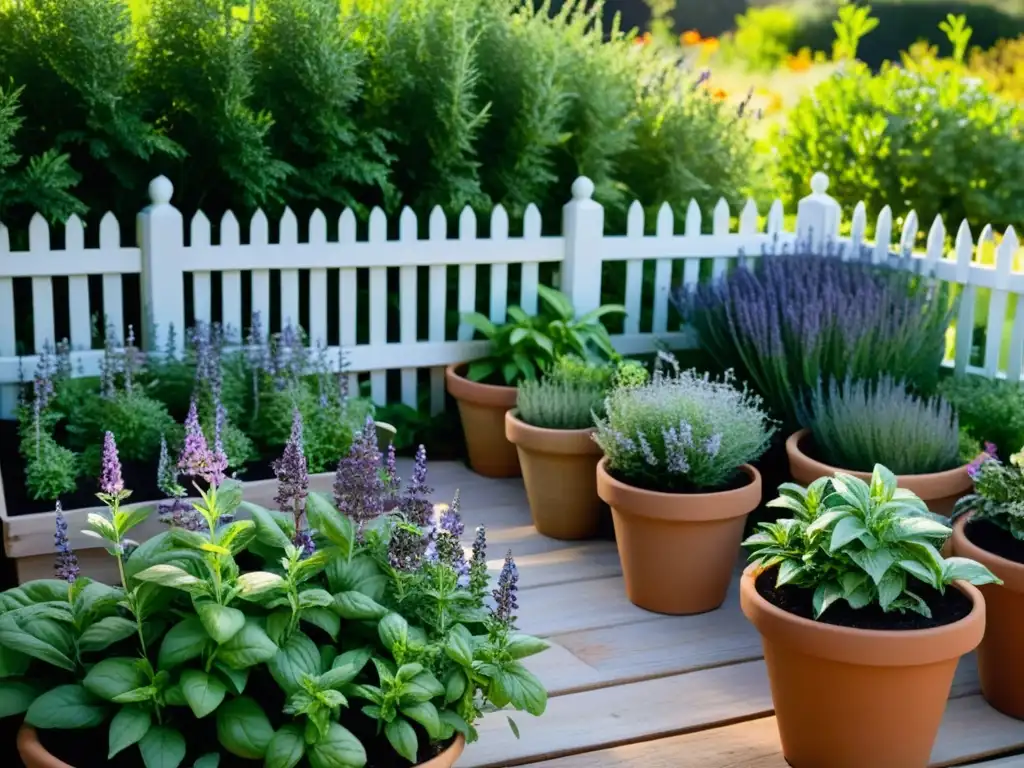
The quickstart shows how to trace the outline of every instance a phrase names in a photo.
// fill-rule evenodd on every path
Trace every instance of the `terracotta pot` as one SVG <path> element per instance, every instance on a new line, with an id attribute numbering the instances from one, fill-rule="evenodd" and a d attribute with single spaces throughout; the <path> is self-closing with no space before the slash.
<path id="1" fill-rule="evenodd" d="M 974 608 L 964 619 L 946 626 L 914 631 L 875 631 L 836 626 L 799 617 L 769 603 L 755 589 L 756 565 L 743 571 L 740 594 L 742 611 L 760 631 L 784 757 L 793 768 L 923 768 L 927 767 L 960 657 L 977 647 L 985 630 L 985 603 L 978 589 L 961 581 L 954 585 L 970 598 Z"/>
<path id="2" fill-rule="evenodd" d="M 935 473 L 897 476 L 898 487 L 912 491 L 927 504 L 929 510 L 937 514 L 949 516 L 957 500 L 970 491 L 972 484 L 965 465 L 953 469 Z M 800 445 L 811 434 L 809 429 L 802 429 L 787 438 L 786 447 L 791 475 L 796 482 L 805 486 L 822 477 L 842 472 L 870 482 L 871 473 L 833 467 L 810 457 L 802 451 Z"/>
<path id="3" fill-rule="evenodd" d="M 592 438 L 594 429 L 562 430 L 536 427 L 519 420 L 516 410 L 505 413 L 506 437 L 516 445 L 534 526 L 543 535 L 562 540 L 586 539 L 597 534 L 604 505 L 597 494 L 595 470 L 603 452 Z"/>
<path id="4" fill-rule="evenodd" d="M 464 751 L 465 745 L 465 739 L 461 734 L 457 734 L 455 739 L 445 751 L 425 763 L 420 764 L 417 768 L 452 768 Z"/>
<path id="5" fill-rule="evenodd" d="M 964 532 L 970 516 L 956 520 L 952 539 L 954 555 L 972 559 L 983 564 L 1005 583 L 1001 585 L 984 585 L 979 588 L 985 600 L 987 612 L 985 635 L 978 650 L 978 665 L 983 697 L 996 709 L 1009 716 L 1024 720 L 1024 657 L 1021 644 L 1024 637 L 1024 565 L 997 556 L 973 544 Z"/>
<path id="6" fill-rule="evenodd" d="M 457 401 L 466 442 L 470 467 L 477 473 L 487 477 L 498 478 L 519 477 L 521 473 L 517 449 L 506 439 L 504 421 L 505 413 L 516 406 L 517 392 L 516 387 L 489 385 L 471 381 L 462 375 L 465 364 L 447 366 L 445 373 L 447 390 Z"/>
<path id="7" fill-rule="evenodd" d="M 75 768 L 49 753 L 40 742 L 35 728 L 24 723 L 18 731 L 17 740 L 17 747 L 20 757 L 26 768 Z"/>
<path id="8" fill-rule="evenodd" d="M 696 494 L 678 494 L 654 492 L 631 486 L 612 477 L 606 469 L 607 459 L 602 457 L 597 469 L 597 488 L 599 497 L 610 505 L 627 595 L 634 604 L 647 610 L 674 615 L 697 614 L 718 608 L 724 601 L 739 553 L 746 515 L 760 504 L 761 478 L 754 466 L 743 465 L 742 469 L 750 481 L 736 490 Z"/>
<path id="9" fill-rule="evenodd" d="M 50 754 L 38 739 L 37 732 L 32 726 L 22 725 L 18 732 L 17 743 L 18 752 L 26 768 L 75 768 Z M 442 753 L 415 768 L 452 768 L 464 751 L 465 745 L 465 739 L 461 734 L 457 734 L 455 740 Z"/>

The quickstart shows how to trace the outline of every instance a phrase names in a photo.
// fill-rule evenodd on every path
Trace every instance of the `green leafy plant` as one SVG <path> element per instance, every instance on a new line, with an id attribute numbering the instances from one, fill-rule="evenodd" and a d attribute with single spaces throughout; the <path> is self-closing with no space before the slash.
<path id="1" fill-rule="evenodd" d="M 939 385 L 939 392 L 955 409 L 961 426 L 979 446 L 983 442 L 990 442 L 1002 447 L 1024 445 L 1024 388 L 1017 382 L 971 375 L 946 377 Z"/>
<path id="2" fill-rule="evenodd" d="M 750 72 L 771 72 L 779 68 L 790 54 L 795 51 L 795 44 L 801 24 L 801 18 L 795 10 L 783 5 L 767 5 L 763 7 L 749 7 L 745 13 L 736 16 L 736 30 L 724 37 L 722 43 L 723 58 L 728 63 L 741 61 Z"/>
<path id="3" fill-rule="evenodd" d="M 741 466 L 760 457 L 765 451 L 775 430 L 764 411 L 760 398 L 747 390 L 736 387 L 730 371 L 717 381 L 694 370 L 681 371 L 673 359 L 671 372 L 659 367 L 648 384 L 615 388 L 605 402 L 606 416 L 596 419 L 595 439 L 605 453 L 610 473 L 622 480 L 647 490 L 681 493 L 720 488 L 735 480 Z"/>
<path id="4" fill-rule="evenodd" d="M 530 380 L 519 382 L 517 396 L 517 413 L 525 423 L 541 428 L 574 430 L 587 428 L 593 425 L 593 413 L 602 411 L 605 389 L 590 384 L 546 378 L 540 381 Z"/>
<path id="5" fill-rule="evenodd" d="M 51 500 L 59 498 L 63 495 L 73 493 L 77 487 L 77 479 L 81 471 L 79 457 L 72 451 L 58 444 L 50 434 L 42 433 L 36 443 L 36 453 L 30 452 L 26 458 L 25 471 L 25 481 L 30 497 L 36 500 Z"/>
<path id="6" fill-rule="evenodd" d="M 948 470 L 960 464 L 959 426 L 957 417 L 949 403 L 939 398 L 922 398 L 907 390 L 906 385 L 885 375 L 876 384 L 848 379 L 841 384 L 834 380 L 826 387 L 820 384 L 811 399 L 805 422 L 811 430 L 819 457 L 834 466 L 853 471 L 870 471 L 875 465 L 883 463 L 899 475 L 924 474 Z"/>
<path id="7" fill-rule="evenodd" d="M 953 511 L 953 519 L 973 513 L 972 519 L 991 523 L 1006 531 L 1017 540 L 1024 541 L 1024 449 L 1010 456 L 1008 464 L 1001 462 L 995 455 L 995 446 L 989 444 L 984 452 L 973 461 L 968 470 L 974 482 L 974 492 L 958 500 Z"/>
<path id="8" fill-rule="evenodd" d="M 788 482 L 779 487 L 780 496 L 768 505 L 790 513 L 792 517 L 759 524 L 758 531 L 744 542 L 760 572 L 775 569 L 775 588 L 789 585 L 813 592 L 813 615 L 818 620 L 837 601 L 844 601 L 855 611 L 875 604 L 885 612 L 914 612 L 930 618 L 930 606 L 916 591 L 921 583 L 941 592 L 958 579 L 977 585 L 1000 582 L 985 566 L 965 558 L 944 558 L 939 550 L 953 532 L 944 519 L 928 512 L 926 505 L 911 492 L 897 487 L 896 476 L 882 465 L 875 465 L 870 484 L 843 473 L 819 479 L 806 488 Z"/>
<path id="9" fill-rule="evenodd" d="M 875 29 L 878 25 L 878 19 L 872 16 L 870 6 L 864 5 L 858 5 L 844 0 L 840 5 L 838 11 L 839 19 L 833 22 L 833 28 L 836 34 L 833 53 L 835 59 L 855 59 L 861 39 Z"/>
<path id="10" fill-rule="evenodd" d="M 616 359 L 617 355 L 601 319 L 610 314 L 625 313 L 625 307 L 620 305 L 605 305 L 577 318 L 569 298 L 553 288 L 541 285 L 537 291 L 544 307 L 536 316 L 530 317 L 518 305 L 508 308 L 509 321 L 502 325 L 495 325 L 485 316 L 477 312 L 463 314 L 462 320 L 474 328 L 490 342 L 489 356 L 470 364 L 467 375 L 472 381 L 484 381 L 494 378 L 512 386 L 522 380 L 535 380 L 561 356 L 576 355 L 586 360 L 601 359 Z"/>

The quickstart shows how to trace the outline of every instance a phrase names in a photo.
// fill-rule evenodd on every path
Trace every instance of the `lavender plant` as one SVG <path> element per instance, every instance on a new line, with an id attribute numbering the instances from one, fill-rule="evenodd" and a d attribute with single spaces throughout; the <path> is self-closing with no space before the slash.
<path id="1" fill-rule="evenodd" d="M 572 430 L 585 429 L 593 425 L 594 413 L 602 413 L 605 394 L 605 388 L 586 383 L 574 383 L 561 380 L 544 379 L 540 381 L 524 381 L 519 383 L 517 394 L 517 414 L 526 424 L 547 429 Z"/>
<path id="2" fill-rule="evenodd" d="M 854 471 L 869 471 L 879 462 L 899 475 L 932 473 L 953 468 L 960 463 L 960 445 L 958 419 L 951 406 L 940 398 L 922 398 L 909 391 L 905 385 L 888 376 L 882 376 L 877 383 L 847 380 L 841 384 L 833 380 L 827 387 L 819 382 L 803 420 L 811 428 L 818 457 L 831 465 Z"/>
<path id="3" fill-rule="evenodd" d="M 968 470 L 974 482 L 974 492 L 957 501 L 952 516 L 954 520 L 973 512 L 972 520 L 988 522 L 1007 532 L 1016 540 L 1024 542 L 1024 449 L 1010 456 L 1008 463 L 1003 463 L 996 455 L 996 446 L 988 444 L 985 451 L 970 465 Z"/>
<path id="4" fill-rule="evenodd" d="M 681 493 L 720 488 L 736 480 L 740 465 L 756 460 L 767 448 L 775 428 L 763 409 L 762 400 L 747 389 L 737 387 L 730 371 L 718 381 L 692 370 L 681 371 L 673 358 L 670 369 L 658 369 L 649 383 L 640 386 L 620 387 L 610 392 L 605 402 L 606 417 L 595 419 L 596 431 L 595 439 L 605 453 L 609 472 L 622 481 L 648 490 Z"/>
<path id="5" fill-rule="evenodd" d="M 773 570 L 775 590 L 788 586 L 811 592 L 814 619 L 821 619 L 832 605 L 843 600 L 855 611 L 876 605 L 885 613 L 910 611 L 929 618 L 932 614 L 930 605 L 920 593 L 925 585 L 941 593 L 957 579 L 977 585 L 1000 582 L 985 566 L 963 557 L 944 558 L 939 550 L 953 532 L 944 519 L 930 513 L 924 503 L 911 492 L 897 487 L 896 476 L 883 465 L 875 465 L 870 484 L 842 472 L 816 481 L 806 488 L 786 482 L 779 488 L 780 496 L 768 505 L 791 513 L 793 517 L 759 524 L 758 531 L 744 542 L 760 571 Z"/>
<path id="6" fill-rule="evenodd" d="M 694 291 L 682 286 L 672 294 L 675 305 L 700 333 L 701 344 L 721 366 L 733 368 L 742 379 L 750 381 L 763 396 L 772 413 L 790 429 L 800 424 L 800 408 L 820 381 L 853 379 L 874 382 L 884 375 L 911 382 L 924 394 L 934 392 L 945 347 L 945 335 L 955 307 L 945 286 L 907 272 L 871 265 L 867 250 L 850 255 L 831 245 L 822 252 L 809 251 L 802 243 L 792 252 L 767 248 L 752 270 L 741 266 L 714 283 L 700 284 Z"/>

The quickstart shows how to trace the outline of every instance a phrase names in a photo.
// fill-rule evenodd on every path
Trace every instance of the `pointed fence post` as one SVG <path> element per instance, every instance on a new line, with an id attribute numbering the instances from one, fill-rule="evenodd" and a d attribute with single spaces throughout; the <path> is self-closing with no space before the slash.
<path id="1" fill-rule="evenodd" d="M 797 235 L 800 241 L 808 243 L 813 251 L 823 251 L 829 243 L 835 242 L 838 237 L 841 218 L 841 209 L 837 201 L 827 194 L 829 179 L 826 174 L 820 172 L 814 174 L 811 180 L 811 194 L 799 201 L 797 216 Z"/>
<path id="2" fill-rule="evenodd" d="M 148 190 L 151 203 L 137 215 L 137 239 L 141 254 L 141 288 L 145 329 L 143 336 L 144 347 L 151 352 L 166 350 L 169 328 L 174 327 L 177 351 L 183 350 L 185 329 L 183 271 L 180 267 L 184 238 L 182 214 L 170 202 L 175 188 L 168 178 L 161 176 L 151 182 Z"/>
<path id="3" fill-rule="evenodd" d="M 572 184 L 572 200 L 563 207 L 563 234 L 565 242 L 565 253 L 561 268 L 560 289 L 572 302 L 578 317 L 601 306 L 601 243 L 604 231 L 604 208 L 592 199 L 595 187 L 588 177 L 580 177 Z"/>

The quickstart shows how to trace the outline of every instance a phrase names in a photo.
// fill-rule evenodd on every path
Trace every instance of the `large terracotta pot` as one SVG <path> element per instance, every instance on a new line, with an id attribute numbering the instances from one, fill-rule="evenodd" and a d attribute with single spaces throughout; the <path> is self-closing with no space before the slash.
<path id="1" fill-rule="evenodd" d="M 17 743 L 18 752 L 26 768 L 75 768 L 49 753 L 41 743 L 34 728 L 27 725 L 22 725 L 18 732 Z M 447 749 L 442 753 L 415 768 L 452 768 L 464 751 L 465 745 L 465 739 L 461 734 L 457 734 L 455 739 Z"/>
<path id="2" fill-rule="evenodd" d="M 1012 717 L 1024 720 L 1024 629 L 1024 565 L 1002 558 L 975 545 L 966 535 L 965 528 L 969 520 L 970 516 L 956 520 L 952 539 L 954 555 L 979 561 L 1003 581 L 1002 585 L 984 585 L 979 588 L 986 602 L 987 620 L 984 638 L 978 650 L 978 665 L 983 697 L 997 710 Z"/>
<path id="3" fill-rule="evenodd" d="M 634 604 L 647 610 L 674 615 L 695 614 L 717 609 L 724 601 L 739 553 L 746 515 L 760 504 L 761 479 L 756 469 L 748 464 L 741 467 L 750 482 L 735 490 L 696 494 L 659 493 L 631 486 L 612 477 L 606 469 L 607 458 L 602 458 L 597 469 L 597 488 L 600 498 L 610 505 L 627 595 Z"/>
<path id="4" fill-rule="evenodd" d="M 463 376 L 465 364 L 447 366 L 445 373 L 447 391 L 457 400 L 471 468 L 483 476 L 497 478 L 519 477 L 521 473 L 516 447 L 506 439 L 504 421 L 505 413 L 516 406 L 517 392 L 516 387 L 489 385 L 471 381 Z"/>
<path id="5" fill-rule="evenodd" d="M 897 475 L 897 486 L 911 491 L 927 504 L 929 510 L 940 515 L 949 515 L 958 499 L 970 491 L 972 484 L 965 465 L 942 472 L 914 475 Z M 786 447 L 791 475 L 795 481 L 805 486 L 820 478 L 840 472 L 854 476 L 870 483 L 871 473 L 833 467 L 810 457 L 801 450 L 801 443 L 811 435 L 810 430 L 802 429 L 787 438 Z"/>
<path id="6" fill-rule="evenodd" d="M 742 575 L 740 596 L 743 613 L 760 631 L 784 757 L 793 768 L 919 768 L 927 767 L 960 657 L 977 647 L 985 630 L 985 602 L 977 588 L 960 581 L 954 585 L 973 601 L 973 609 L 964 619 L 949 625 L 924 630 L 896 631 L 861 630 L 814 621 L 794 615 L 766 601 L 756 590 L 757 565 L 750 565 Z"/>
<path id="7" fill-rule="evenodd" d="M 530 425 L 518 418 L 517 410 L 505 413 L 506 437 L 517 449 L 532 517 L 536 529 L 543 535 L 562 540 L 576 540 L 594 536 L 598 531 L 603 504 L 597 494 L 595 470 L 603 452 L 592 438 L 594 429 L 564 430 L 542 428 Z"/>

